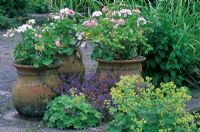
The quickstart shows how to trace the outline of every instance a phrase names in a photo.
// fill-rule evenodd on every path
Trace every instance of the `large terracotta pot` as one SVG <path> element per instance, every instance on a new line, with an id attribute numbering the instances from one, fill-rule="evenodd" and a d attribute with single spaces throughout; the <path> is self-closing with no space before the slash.
<path id="1" fill-rule="evenodd" d="M 109 62 L 105 61 L 101 59 L 97 59 L 98 64 L 97 71 L 98 74 L 100 79 L 104 79 L 108 77 L 113 77 L 111 78 L 119 79 L 121 75 L 129 75 L 136 74 L 141 75 L 142 71 L 142 61 L 143 63 L 146 59 L 146 58 L 142 56 L 138 56 L 130 60 L 116 60 Z"/>
<path id="2" fill-rule="evenodd" d="M 72 55 L 69 56 L 65 55 L 57 55 L 56 57 L 62 61 L 63 63 L 61 67 L 59 69 L 59 74 L 65 74 L 63 75 L 73 74 L 84 75 L 85 73 L 85 68 L 84 64 L 82 60 L 83 56 L 81 50 L 79 49 L 75 49 Z"/>
<path id="3" fill-rule="evenodd" d="M 58 65 L 51 67 L 36 68 L 32 67 L 34 66 L 13 64 L 16 69 L 17 69 L 18 77 L 15 82 L 13 86 L 12 93 L 12 97 L 14 106 L 20 115 L 24 116 L 25 117 L 39 118 L 43 116 L 44 112 L 44 111 L 49 100 L 51 100 L 56 94 L 56 92 L 60 92 L 60 80 L 58 75 L 58 71 L 59 65 Z"/>

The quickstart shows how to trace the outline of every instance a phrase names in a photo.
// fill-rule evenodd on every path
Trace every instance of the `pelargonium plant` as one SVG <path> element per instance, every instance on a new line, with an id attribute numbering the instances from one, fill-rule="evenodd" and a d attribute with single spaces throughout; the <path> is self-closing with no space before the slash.
<path id="1" fill-rule="evenodd" d="M 81 33 L 77 33 L 77 20 L 75 15 L 76 15 L 74 11 L 68 8 L 63 8 L 65 9 L 61 9 L 59 13 L 51 14 L 50 15 L 50 20 L 53 20 L 53 22 L 49 24 L 51 25 L 50 28 L 49 28 L 45 31 L 48 32 L 49 38 L 49 43 L 55 44 L 58 48 L 58 54 L 71 55 L 75 49 L 79 47 L 80 45 L 83 46 L 85 42 L 82 43 L 83 38 L 83 34 Z"/>
<path id="2" fill-rule="evenodd" d="M 112 86 L 114 86 L 117 81 L 117 80 L 111 77 L 107 77 L 109 78 L 103 80 L 99 80 L 98 77 L 97 73 L 87 73 L 81 82 L 80 80 L 77 76 L 77 75 L 66 76 L 62 76 L 61 78 L 62 82 L 61 86 L 62 90 L 63 88 L 64 94 L 70 95 L 70 89 L 73 88 L 75 92 L 75 94 L 80 95 L 78 94 L 83 93 L 94 108 L 103 114 L 103 117 L 105 121 L 109 120 L 111 116 L 109 115 L 108 106 L 110 106 L 111 103 L 112 105 L 112 99 L 110 94 L 110 90 Z"/>
<path id="3" fill-rule="evenodd" d="M 58 54 L 63 54 L 70 55 L 72 54 L 74 49 L 78 47 L 81 43 L 82 38 L 81 34 L 76 34 L 76 20 L 74 16 L 75 15 L 74 11 L 67 8 L 63 8 L 65 9 L 61 9 L 59 13 L 54 14 L 50 14 L 50 20 L 53 19 L 52 23 L 46 24 L 41 25 L 43 26 L 34 26 L 35 22 L 34 18 L 30 20 L 25 24 L 17 28 L 8 30 L 6 34 L 4 34 L 4 37 L 13 37 L 16 32 L 21 33 L 22 39 L 22 41 L 18 43 L 14 51 L 15 63 L 26 65 L 32 65 L 37 68 L 40 67 L 46 66 L 50 66 L 55 64 L 57 60 L 55 56 Z"/>
<path id="4" fill-rule="evenodd" d="M 113 5 L 107 7 L 103 7 L 101 11 L 97 11 L 93 12 L 91 18 L 90 18 L 82 23 L 82 25 L 80 29 L 84 32 L 85 39 L 90 40 L 92 44 L 94 44 L 95 45 L 94 50 L 92 56 L 93 59 L 102 59 L 106 61 L 119 60 L 129 60 L 140 54 L 141 49 L 142 50 L 146 53 L 153 49 L 152 48 L 151 45 L 147 44 L 147 39 L 144 34 L 150 33 L 152 29 L 150 28 L 151 22 L 150 22 L 143 17 L 139 8 L 134 8 L 127 6 L 129 5 L 122 4 L 117 6 Z"/>

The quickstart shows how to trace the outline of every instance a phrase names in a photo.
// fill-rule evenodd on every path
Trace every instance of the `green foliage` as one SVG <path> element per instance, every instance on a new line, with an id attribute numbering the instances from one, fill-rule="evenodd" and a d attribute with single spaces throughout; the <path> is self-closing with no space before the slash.
<path id="1" fill-rule="evenodd" d="M 199 51 L 197 50 L 200 45 L 200 25 L 198 21 L 200 18 L 200 13 L 196 9 L 196 3 L 198 2 L 192 1 L 187 1 L 185 0 L 181 1 L 177 1 L 173 0 L 165 1 L 157 0 L 155 7 L 147 7 L 146 16 L 154 22 L 154 26 L 153 27 L 154 33 L 147 35 L 148 43 L 153 46 L 153 50 L 146 55 L 147 59 L 144 70 L 145 70 L 145 75 L 152 76 L 154 84 L 158 85 L 162 81 L 166 82 L 170 81 L 174 81 L 177 85 L 181 85 L 183 80 L 185 80 L 185 74 L 188 70 L 189 65 L 194 62 L 199 58 Z"/>
<path id="2" fill-rule="evenodd" d="M 92 108 L 90 104 L 86 103 L 85 98 L 86 97 L 82 94 L 78 95 L 71 94 L 71 97 L 66 95 L 61 96 L 54 99 L 53 101 L 49 103 L 43 119 L 47 123 L 48 127 L 55 127 L 61 129 L 71 128 L 80 129 L 84 129 L 89 127 L 93 127 L 99 124 L 101 119 L 101 117 L 100 113 Z"/>
<path id="3" fill-rule="evenodd" d="M 9 18 L 6 17 L 1 14 L 1 11 L 0 13 L 0 29 L 10 28 L 8 27 L 10 27 L 10 23 Z"/>
<path id="4" fill-rule="evenodd" d="M 51 23 L 47 24 L 43 24 L 43 25 L 39 27 L 39 26 L 34 29 L 32 24 L 36 23 L 34 19 L 29 20 L 27 23 L 15 29 L 12 29 L 8 30 L 6 34 L 3 35 L 6 37 L 13 37 L 16 32 L 21 33 L 22 37 L 22 41 L 17 45 L 14 52 L 15 62 L 19 64 L 26 65 L 32 65 L 37 68 L 47 66 L 51 66 L 58 62 L 57 61 L 56 55 L 63 54 L 61 55 L 66 55 L 68 56 L 72 54 L 76 48 L 80 45 L 79 41 L 81 41 L 81 35 L 77 36 L 76 32 L 77 28 L 76 20 L 74 16 L 75 15 L 73 11 L 68 9 L 65 9 L 69 11 L 69 12 L 60 13 L 60 14 L 56 13 L 56 15 L 52 14 L 52 18 L 61 18 L 59 19 L 53 20 Z M 77 40 L 77 37 L 79 37 L 79 40 Z M 72 14 L 67 14 L 67 13 L 71 13 Z"/>
<path id="5" fill-rule="evenodd" d="M 28 5 L 29 7 L 29 12 L 34 13 L 46 13 L 50 11 L 48 7 L 48 5 L 47 1 L 43 0 L 30 0 L 28 4 L 30 5 Z"/>
<path id="6" fill-rule="evenodd" d="M 60 45 L 57 49 L 58 54 L 72 55 L 71 54 L 73 53 L 74 49 L 78 47 L 78 43 L 76 39 L 76 34 L 77 26 L 76 21 L 77 20 L 73 19 L 65 18 L 67 19 L 62 19 L 56 20 L 52 23 L 50 24 L 52 25 L 47 25 L 47 29 L 46 31 L 48 35 L 48 43 L 52 45 L 55 45 L 55 41 L 59 41 Z"/>
<path id="7" fill-rule="evenodd" d="M 16 63 L 24 65 L 32 65 L 36 67 L 36 68 L 44 66 L 50 66 L 54 64 L 55 64 L 56 60 L 51 56 L 54 56 L 57 52 L 57 48 L 55 45 L 51 45 L 45 42 L 48 42 L 48 38 L 47 40 L 48 34 L 45 32 L 41 32 L 41 29 L 34 30 L 30 29 L 29 29 L 23 33 L 23 39 L 20 43 L 16 45 L 14 53 L 14 55 Z M 37 34 L 42 36 L 42 38 L 38 38 Z"/>
<path id="8" fill-rule="evenodd" d="M 3 12 L 3 15 L 8 17 L 11 18 L 21 16 L 26 16 L 27 14 L 27 10 L 28 0 L 1 0 L 0 3 L 0 8 Z"/>
<path id="9" fill-rule="evenodd" d="M 187 132 L 190 131 L 198 131 L 197 126 L 195 122 L 196 117 L 186 112 L 185 111 L 185 103 L 192 98 L 188 93 L 187 89 L 184 87 L 178 88 L 173 82 L 163 83 L 160 84 L 160 87 L 156 88 L 154 86 L 150 81 L 149 77 L 145 80 L 138 76 L 123 76 L 116 86 L 111 89 L 111 93 L 114 103 L 117 107 L 111 107 L 110 110 L 114 115 L 114 119 L 111 123 L 109 127 L 108 131 L 113 132 L 120 132 L 124 131 L 133 132 L 146 132 L 153 131 L 151 132 L 166 131 L 172 132 L 175 131 Z"/>
<path id="10" fill-rule="evenodd" d="M 140 14 L 140 10 L 136 8 L 129 7 L 128 5 L 122 4 L 118 7 L 114 5 L 110 5 L 108 9 L 108 7 L 104 7 L 106 11 L 95 11 L 92 15 L 93 17 L 83 23 L 83 30 L 85 34 L 86 39 L 90 40 L 92 44 L 94 44 L 95 47 L 91 57 L 94 59 L 102 59 L 106 61 L 119 60 L 127 60 L 131 59 L 139 54 L 140 54 L 140 50 L 145 51 L 143 52 L 148 53 L 153 48 L 148 44 L 146 43 L 147 39 L 144 37 L 144 33 L 148 33 L 152 30 L 149 26 L 149 21 L 145 20 Z M 100 13 L 100 16 L 95 16 L 96 13 Z"/>

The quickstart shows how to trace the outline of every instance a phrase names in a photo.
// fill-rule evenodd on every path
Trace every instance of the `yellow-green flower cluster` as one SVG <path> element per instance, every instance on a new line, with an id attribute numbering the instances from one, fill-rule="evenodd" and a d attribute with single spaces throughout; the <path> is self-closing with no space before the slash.
<path id="1" fill-rule="evenodd" d="M 151 78 L 146 78 L 145 80 L 141 77 L 137 75 L 131 76 L 123 76 L 120 81 L 116 85 L 116 87 L 111 88 L 111 93 L 114 104 L 118 107 L 113 107 L 110 109 L 115 115 L 115 119 L 112 123 L 111 128 L 121 129 L 123 130 L 135 132 L 157 131 L 161 132 L 182 131 L 188 130 L 189 131 L 197 130 L 194 120 L 195 117 L 185 111 L 185 103 L 191 99 L 191 97 L 188 93 L 187 87 L 178 88 L 173 82 L 163 83 L 160 84 L 160 87 L 156 88 L 151 82 L 150 84 Z"/>

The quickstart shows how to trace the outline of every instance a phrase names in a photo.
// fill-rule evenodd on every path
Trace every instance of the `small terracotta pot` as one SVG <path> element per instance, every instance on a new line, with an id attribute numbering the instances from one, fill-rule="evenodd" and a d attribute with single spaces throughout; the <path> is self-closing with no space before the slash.
<path id="1" fill-rule="evenodd" d="M 84 64 L 82 60 L 83 56 L 81 50 L 79 49 L 75 49 L 72 55 L 69 56 L 65 55 L 56 55 L 56 58 L 60 59 L 63 63 L 61 67 L 59 69 L 59 74 L 62 74 L 60 75 L 65 74 L 63 75 L 73 74 L 84 75 L 85 73 L 85 68 Z"/>
<path id="2" fill-rule="evenodd" d="M 135 57 L 131 60 L 116 60 L 109 62 L 105 61 L 101 59 L 97 59 L 98 64 L 97 71 L 98 74 L 100 79 L 105 79 L 106 77 L 110 77 L 114 78 L 119 79 L 121 75 L 129 75 L 136 74 L 141 75 L 142 71 L 142 61 L 143 63 L 146 59 L 146 58 L 142 56 L 138 56 L 136 57 Z"/>
<path id="3" fill-rule="evenodd" d="M 12 93 L 12 97 L 14 106 L 20 115 L 24 116 L 25 117 L 38 118 L 42 117 L 46 108 L 47 103 L 56 95 L 56 92 L 60 92 L 60 80 L 58 74 L 58 69 L 60 65 L 49 67 L 36 68 L 30 65 L 23 65 L 13 64 L 14 66 L 17 70 L 18 76 L 13 86 Z"/>

